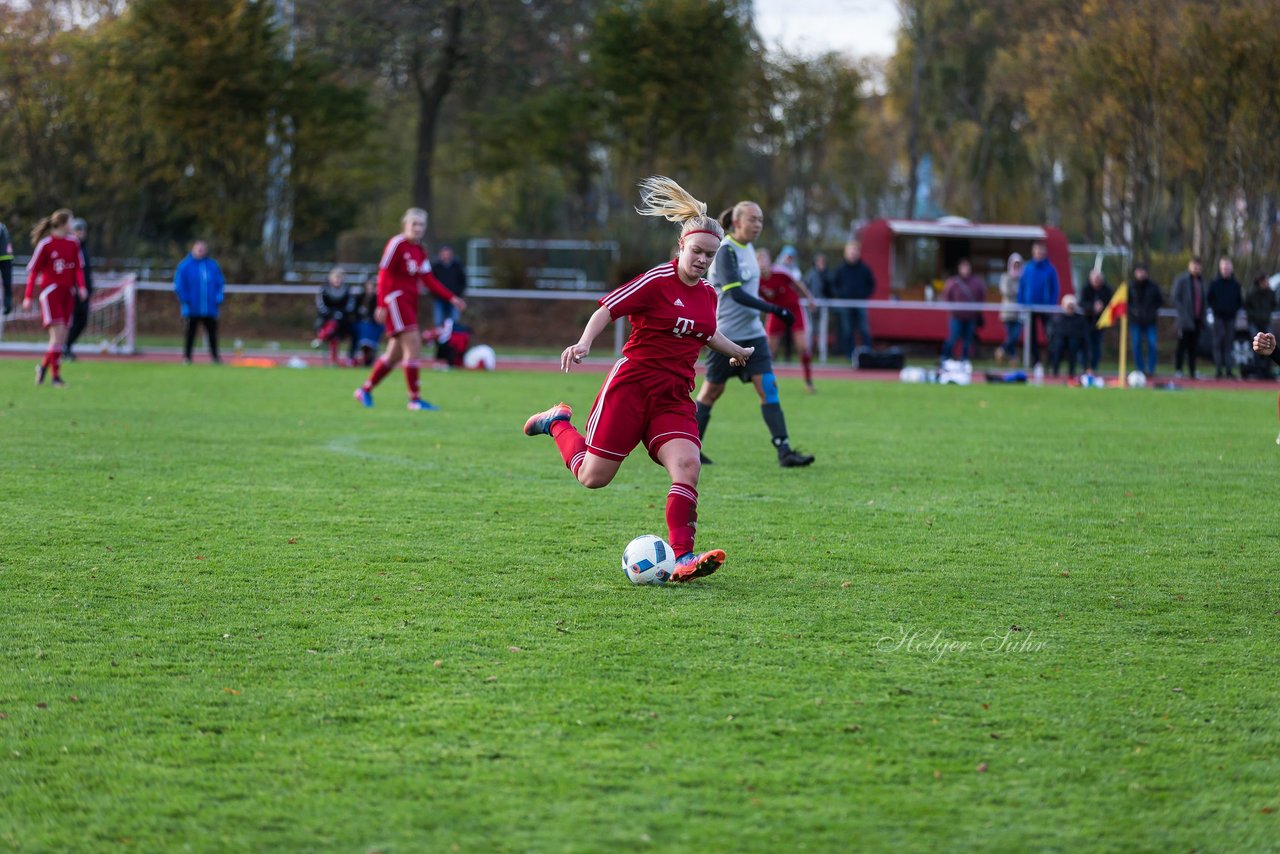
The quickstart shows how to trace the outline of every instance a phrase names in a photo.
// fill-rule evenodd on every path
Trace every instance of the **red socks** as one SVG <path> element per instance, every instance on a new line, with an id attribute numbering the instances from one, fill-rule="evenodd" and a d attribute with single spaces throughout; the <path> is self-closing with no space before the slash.
<path id="1" fill-rule="evenodd" d="M 801 360 L 804 380 L 807 385 L 812 385 L 812 354 L 806 351 L 801 353 Z"/>
<path id="2" fill-rule="evenodd" d="M 420 397 L 420 362 L 416 360 L 409 360 L 404 363 L 404 370 L 406 382 L 408 388 L 410 399 L 416 399 Z"/>
<path id="3" fill-rule="evenodd" d="M 568 420 L 554 422 L 550 428 L 550 433 L 560 452 L 567 468 L 576 476 L 586 456 L 586 440 Z"/>
<path id="4" fill-rule="evenodd" d="M 410 360 L 403 363 L 407 388 L 411 399 L 416 399 L 420 397 L 420 363 L 416 360 Z M 370 375 L 362 387 L 366 391 L 372 391 L 392 370 L 384 357 L 379 357 L 375 362 Z"/>
<path id="5" fill-rule="evenodd" d="M 60 378 L 60 373 L 61 351 L 56 349 L 51 349 L 46 352 L 41 362 L 41 366 L 42 370 L 51 368 L 52 372 L 52 376 L 55 380 Z"/>
<path id="6" fill-rule="evenodd" d="M 693 486 L 674 482 L 669 491 L 666 508 L 666 519 L 669 531 L 669 542 L 674 553 L 677 557 L 693 551 L 697 514 L 696 510 L 698 494 Z"/>
<path id="7" fill-rule="evenodd" d="M 330 364 L 336 364 L 338 360 L 338 345 L 339 343 L 337 339 L 331 337 L 328 341 Z"/>
<path id="8" fill-rule="evenodd" d="M 391 369 L 384 357 L 379 357 L 374 363 L 373 368 L 370 375 L 362 387 L 367 392 L 371 391 L 375 387 L 390 373 Z"/>

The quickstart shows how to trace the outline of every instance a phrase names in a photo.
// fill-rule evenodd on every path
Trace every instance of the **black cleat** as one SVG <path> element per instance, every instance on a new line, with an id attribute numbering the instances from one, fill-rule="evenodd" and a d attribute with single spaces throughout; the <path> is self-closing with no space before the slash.
<path id="1" fill-rule="evenodd" d="M 700 463 L 703 465 L 710 465 L 714 464 L 713 461 L 700 451 Z"/>
<path id="2" fill-rule="evenodd" d="M 813 463 L 816 458 L 812 455 L 804 454 L 789 448 L 784 452 L 779 454 L 778 460 L 781 467 L 800 467 L 807 466 Z"/>

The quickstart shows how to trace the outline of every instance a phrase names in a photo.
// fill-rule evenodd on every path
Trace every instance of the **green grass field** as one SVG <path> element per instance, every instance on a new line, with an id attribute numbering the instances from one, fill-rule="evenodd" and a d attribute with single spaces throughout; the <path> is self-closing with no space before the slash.
<path id="1" fill-rule="evenodd" d="M 784 380 L 783 399 L 795 443 L 819 457 L 807 471 L 777 468 L 752 393 L 734 386 L 714 412 L 701 484 L 699 545 L 728 551 L 724 570 L 690 586 L 633 588 L 617 566 L 622 545 L 638 533 L 662 533 L 666 477 L 640 453 L 607 490 L 588 491 L 574 484 L 548 439 L 521 436 L 524 417 L 564 397 L 584 416 L 603 375 L 428 373 L 423 380 L 440 413 L 407 413 L 399 373 L 366 412 L 349 398 L 361 372 L 79 362 L 66 368 L 70 389 L 33 388 L 29 360 L 0 360 L 0 851 L 303 851 L 1280 850 L 1280 599 L 1276 592 L 1276 402 L 1273 392 L 1177 392 L 825 382 L 815 397 Z"/>

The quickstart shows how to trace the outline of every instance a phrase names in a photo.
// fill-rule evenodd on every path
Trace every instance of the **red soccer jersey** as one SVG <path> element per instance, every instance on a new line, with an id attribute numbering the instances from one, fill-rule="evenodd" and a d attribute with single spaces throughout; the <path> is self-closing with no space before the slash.
<path id="1" fill-rule="evenodd" d="M 638 367 L 653 368 L 685 378 L 692 384 L 695 378 L 695 367 L 700 350 L 713 336 L 717 328 L 716 319 L 717 296 L 714 289 L 703 279 L 689 287 L 680 279 L 676 269 L 676 261 L 658 266 L 615 290 L 599 300 L 599 304 L 608 308 L 613 319 L 628 315 L 633 329 L 623 349 L 624 358 Z"/>
<path id="2" fill-rule="evenodd" d="M 794 305 L 798 305 L 799 299 L 790 276 L 780 271 L 774 271 L 761 280 L 759 292 L 761 298 L 772 304 L 790 308 Z"/>
<path id="3" fill-rule="evenodd" d="M 50 235 L 41 240 L 37 245 L 27 266 L 27 281 L 25 297 L 32 298 L 37 288 L 43 289 L 52 285 L 69 289 L 84 286 L 83 270 L 84 262 L 79 242 L 74 237 L 59 237 Z"/>
<path id="4" fill-rule="evenodd" d="M 377 306 L 385 307 L 386 294 L 400 290 L 415 299 L 425 289 L 443 299 L 451 299 L 454 295 L 438 281 L 431 271 L 431 266 L 422 245 L 409 241 L 402 235 L 397 235 L 389 240 L 385 247 L 379 267 L 377 283 Z"/>

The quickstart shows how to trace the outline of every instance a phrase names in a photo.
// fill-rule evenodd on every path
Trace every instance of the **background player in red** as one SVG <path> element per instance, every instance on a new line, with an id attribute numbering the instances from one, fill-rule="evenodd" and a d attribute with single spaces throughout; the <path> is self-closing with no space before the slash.
<path id="1" fill-rule="evenodd" d="M 566 465 L 582 485 L 595 490 L 610 483 L 626 456 L 641 442 L 653 460 L 666 468 L 672 482 L 665 507 L 670 543 L 677 558 L 672 580 L 680 582 L 711 574 L 725 562 L 725 553 L 718 549 L 699 554 L 693 552 L 700 468 L 698 431 L 692 398 L 696 361 L 704 345 L 743 365 L 753 352 L 728 340 L 716 330 L 716 291 L 702 279 L 724 238 L 721 224 L 706 215 L 706 207 L 669 178 L 654 176 L 641 183 L 642 203 L 637 212 L 682 223 L 677 259 L 658 266 L 603 297 L 577 342 L 562 351 L 561 366 L 566 372 L 589 353 L 593 341 L 610 322 L 627 315 L 633 328 L 620 360 L 613 366 L 589 414 L 585 438 L 570 422 L 573 410 L 563 402 L 529 418 L 523 430 L 528 435 L 551 434 Z"/>
<path id="2" fill-rule="evenodd" d="M 467 304 L 442 285 L 431 272 L 431 266 L 422 243 L 427 224 L 427 212 L 419 208 L 410 208 L 402 217 L 403 232 L 388 240 L 379 265 L 375 319 L 386 326 L 388 344 L 384 354 L 375 361 L 369 379 L 354 393 L 355 399 L 368 408 L 373 406 L 372 389 L 402 361 L 409 394 L 408 409 L 413 410 L 434 410 L 439 408 L 421 398 L 419 385 L 421 338 L 417 319 L 419 295 L 428 291 L 450 302 L 461 313 Z"/>
<path id="3" fill-rule="evenodd" d="M 84 261 L 79 242 L 69 234 L 74 213 L 67 209 L 60 209 L 39 222 L 30 234 L 35 248 L 27 267 L 27 283 L 22 307 L 25 311 L 31 308 L 33 296 L 39 301 L 42 324 L 49 332 L 49 348 L 36 369 L 36 384 L 42 384 L 51 369 L 53 386 L 65 386 L 60 374 L 60 363 L 75 305 L 76 296 L 87 300 L 84 277 Z"/>
<path id="4" fill-rule="evenodd" d="M 759 293 L 761 298 L 767 302 L 788 309 L 794 321 L 789 325 L 778 315 L 770 313 L 766 319 L 766 332 L 771 352 L 780 354 L 784 337 L 789 337 L 792 347 L 800 356 L 806 388 L 811 394 L 816 390 L 812 381 L 812 357 L 808 337 L 808 314 L 801 306 L 801 296 L 812 307 L 813 295 L 801 279 L 796 276 L 791 268 L 784 264 L 772 264 L 768 249 L 758 249 L 757 255 L 762 277 Z"/>

